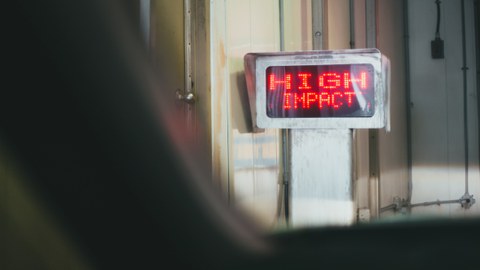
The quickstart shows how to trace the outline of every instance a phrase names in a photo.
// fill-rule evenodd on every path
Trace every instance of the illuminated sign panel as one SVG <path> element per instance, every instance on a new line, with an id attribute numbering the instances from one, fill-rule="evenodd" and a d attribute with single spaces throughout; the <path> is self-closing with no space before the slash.
<path id="1" fill-rule="evenodd" d="M 266 112 L 268 117 L 277 118 L 299 118 L 306 117 L 310 118 L 321 117 L 372 117 L 374 113 L 374 73 L 373 66 L 369 64 L 353 64 L 351 65 L 320 65 L 298 66 L 274 66 L 266 68 Z"/>
<path id="2" fill-rule="evenodd" d="M 252 122 L 255 128 L 382 128 L 386 126 L 388 118 L 388 86 L 389 68 L 388 59 L 382 55 L 377 49 L 356 49 L 352 50 L 291 52 L 259 53 L 250 53 L 245 56 L 245 71 Z"/>

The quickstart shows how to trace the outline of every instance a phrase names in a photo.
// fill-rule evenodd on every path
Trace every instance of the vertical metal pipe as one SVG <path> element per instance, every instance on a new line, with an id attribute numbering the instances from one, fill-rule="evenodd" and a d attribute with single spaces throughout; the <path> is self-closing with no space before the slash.
<path id="1" fill-rule="evenodd" d="M 413 187 L 412 178 L 412 141 L 411 114 L 411 89 L 410 85 L 411 81 L 410 74 L 410 62 L 409 29 L 408 4 L 408 0 L 404 0 L 403 11 L 404 42 L 405 54 L 404 58 L 405 64 L 405 76 L 406 98 L 406 121 L 407 143 L 407 156 L 408 176 L 407 199 L 407 203 L 410 204 L 411 203 L 412 191 Z"/>
<path id="2" fill-rule="evenodd" d="M 379 157 L 378 140 L 378 130 L 369 130 L 369 168 L 370 172 L 369 181 L 369 194 L 370 208 L 372 217 L 378 217 L 380 214 L 380 179 L 379 162 L 378 155 Z M 376 7 L 377 3 L 376 0 L 365 0 L 365 9 L 366 31 L 366 48 L 377 48 L 377 38 L 376 34 L 377 28 L 376 18 L 377 19 Z"/>
<path id="3" fill-rule="evenodd" d="M 465 17 L 465 9 L 464 0 L 461 0 L 461 16 L 462 20 L 461 24 L 462 30 L 461 28 L 462 34 L 462 58 L 463 64 L 462 68 L 463 74 L 463 98 L 464 134 L 464 148 L 465 154 L 464 152 L 465 164 L 465 195 L 469 194 L 468 189 L 468 175 L 469 159 L 468 148 L 469 144 L 468 137 L 468 106 L 467 101 L 468 103 L 467 96 L 468 96 L 467 89 L 467 74 L 468 66 L 467 68 L 466 50 Z"/>
<path id="4" fill-rule="evenodd" d="M 311 4 L 312 6 L 312 21 L 313 43 L 312 45 L 314 50 L 319 50 L 323 49 L 323 0 L 312 0 Z"/>
<path id="5" fill-rule="evenodd" d="M 355 48 L 355 25 L 354 0 L 349 0 L 349 16 L 350 34 L 350 40 L 349 44 L 351 49 Z"/>
<path id="6" fill-rule="evenodd" d="M 369 48 L 376 48 L 377 44 L 376 43 L 376 0 L 365 0 L 365 9 L 366 31 L 366 47 Z"/>
<path id="7" fill-rule="evenodd" d="M 191 0 L 184 0 L 184 34 L 185 58 L 184 62 L 185 70 L 185 96 L 192 91 L 192 11 Z"/>
<path id="8" fill-rule="evenodd" d="M 284 0 L 279 0 L 279 31 L 280 51 L 284 51 L 285 49 L 284 27 Z"/>
<path id="9" fill-rule="evenodd" d="M 480 108 L 479 110 L 480 104 L 480 1 L 478 0 L 474 0 L 474 9 L 475 33 L 476 63 L 476 80 L 477 90 L 476 88 L 477 96 L 477 115 L 478 127 L 480 127 Z M 480 145 L 479 143 L 478 153 L 480 154 Z M 478 138 L 480 142 L 480 134 L 478 134 Z"/>
<path id="10" fill-rule="evenodd" d="M 196 140 L 196 136 L 194 135 L 196 128 L 195 114 L 194 105 L 196 99 L 193 87 L 193 63 L 194 59 L 193 44 L 193 40 L 195 28 L 194 21 L 195 7 L 192 3 L 192 0 L 184 0 L 184 91 L 182 99 L 185 101 L 185 106 L 184 110 L 185 114 L 185 122 L 187 130 L 191 136 L 189 136 L 193 141 Z"/>
<path id="11" fill-rule="evenodd" d="M 288 226 L 289 222 L 289 177 L 290 179 L 289 168 L 290 166 L 288 149 L 289 149 L 289 129 L 281 129 L 282 149 L 282 161 L 283 173 L 282 171 L 283 177 L 283 188 L 284 196 L 283 194 L 284 206 L 284 213 L 285 221 Z M 284 0 L 279 0 L 279 25 L 280 51 L 285 51 L 284 22 Z"/>
<path id="12" fill-rule="evenodd" d="M 284 204 L 284 215 L 287 226 L 289 224 L 290 214 L 290 209 L 289 204 L 290 206 L 289 193 L 289 180 L 291 176 L 290 171 L 290 166 L 291 166 L 289 149 L 290 149 L 289 129 L 281 129 L 282 143 L 282 151 L 283 173 L 283 182 L 284 192 L 283 196 Z"/>
<path id="13" fill-rule="evenodd" d="M 145 43 L 148 49 L 150 42 L 150 16 L 151 4 L 151 0 L 140 0 L 140 24 L 141 30 L 144 40 Z"/>

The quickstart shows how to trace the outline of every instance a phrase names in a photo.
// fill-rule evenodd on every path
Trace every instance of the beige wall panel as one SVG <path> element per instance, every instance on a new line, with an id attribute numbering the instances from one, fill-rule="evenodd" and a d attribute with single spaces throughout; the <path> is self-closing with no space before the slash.
<path id="1" fill-rule="evenodd" d="M 218 175 L 225 176 L 226 182 L 222 183 L 232 205 L 243 209 L 263 226 L 270 230 L 276 219 L 278 180 L 278 130 L 269 130 L 256 134 L 251 133 L 251 127 L 250 110 L 248 102 L 244 74 L 243 58 L 246 53 L 254 51 L 279 51 L 279 44 L 278 1 L 270 0 L 256 1 L 231 0 L 227 1 L 213 1 L 212 8 L 212 64 L 212 101 L 212 109 L 213 139 L 213 148 L 217 156 L 214 160 L 214 169 L 219 171 Z M 223 52 L 217 54 L 216 49 Z"/>
<path id="2" fill-rule="evenodd" d="M 349 0 L 325 0 L 324 2 L 326 6 L 327 14 L 325 15 L 327 20 L 325 26 L 324 24 L 326 35 L 326 49 L 346 49 L 350 48 L 350 36 L 349 13 Z"/>
<path id="3" fill-rule="evenodd" d="M 284 0 L 285 18 L 285 26 L 284 30 L 285 38 L 285 51 L 312 50 L 312 19 L 311 0 Z"/>
<path id="4" fill-rule="evenodd" d="M 252 133 L 250 114 L 244 75 L 243 57 L 247 52 L 280 51 L 279 16 L 278 0 L 219 0 L 211 2 L 211 24 L 212 47 L 211 51 L 212 75 L 212 146 L 214 158 L 213 164 L 215 175 L 227 179 L 221 183 L 225 192 L 229 194 L 231 204 L 245 210 L 266 229 L 272 229 L 277 225 L 280 167 L 280 146 L 279 131 L 275 129 L 268 129 L 260 133 Z M 291 30 L 285 30 L 286 39 L 290 50 L 299 50 L 311 43 L 311 36 L 306 35 L 311 27 L 311 22 L 309 0 L 285 1 L 285 19 Z"/>

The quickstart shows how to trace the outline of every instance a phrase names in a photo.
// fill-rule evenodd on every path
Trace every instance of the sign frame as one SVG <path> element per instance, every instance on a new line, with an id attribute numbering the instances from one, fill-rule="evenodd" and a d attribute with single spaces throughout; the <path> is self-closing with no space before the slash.
<path id="1" fill-rule="evenodd" d="M 388 98 L 389 66 L 388 59 L 382 55 L 378 49 L 349 49 L 351 50 L 284 52 L 262 53 L 249 53 L 244 56 L 245 72 L 251 115 L 254 128 L 286 128 L 290 129 L 301 128 L 349 128 L 353 129 L 372 128 L 382 128 L 387 125 L 388 113 Z M 374 114 L 370 117 L 320 117 L 316 118 L 312 117 L 304 118 L 272 118 L 267 115 L 266 104 L 266 71 L 268 67 L 275 66 L 301 66 L 310 65 L 314 66 L 323 65 L 349 65 L 351 64 L 372 64 L 374 72 Z"/>

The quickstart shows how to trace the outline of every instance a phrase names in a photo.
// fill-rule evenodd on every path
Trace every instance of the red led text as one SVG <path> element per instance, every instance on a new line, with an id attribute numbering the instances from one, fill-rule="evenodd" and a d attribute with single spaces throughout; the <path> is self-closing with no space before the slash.
<path id="1" fill-rule="evenodd" d="M 358 91 L 367 89 L 369 84 L 368 73 L 363 71 L 355 74 L 355 76 L 349 71 L 343 72 L 324 72 L 317 75 L 310 72 L 286 73 L 280 76 L 274 73 L 269 74 L 267 80 L 267 87 L 268 91 L 283 91 L 279 94 L 283 95 L 282 106 L 284 110 L 319 108 L 319 109 L 328 108 L 338 109 L 345 106 L 351 107 L 355 100 Z"/>

